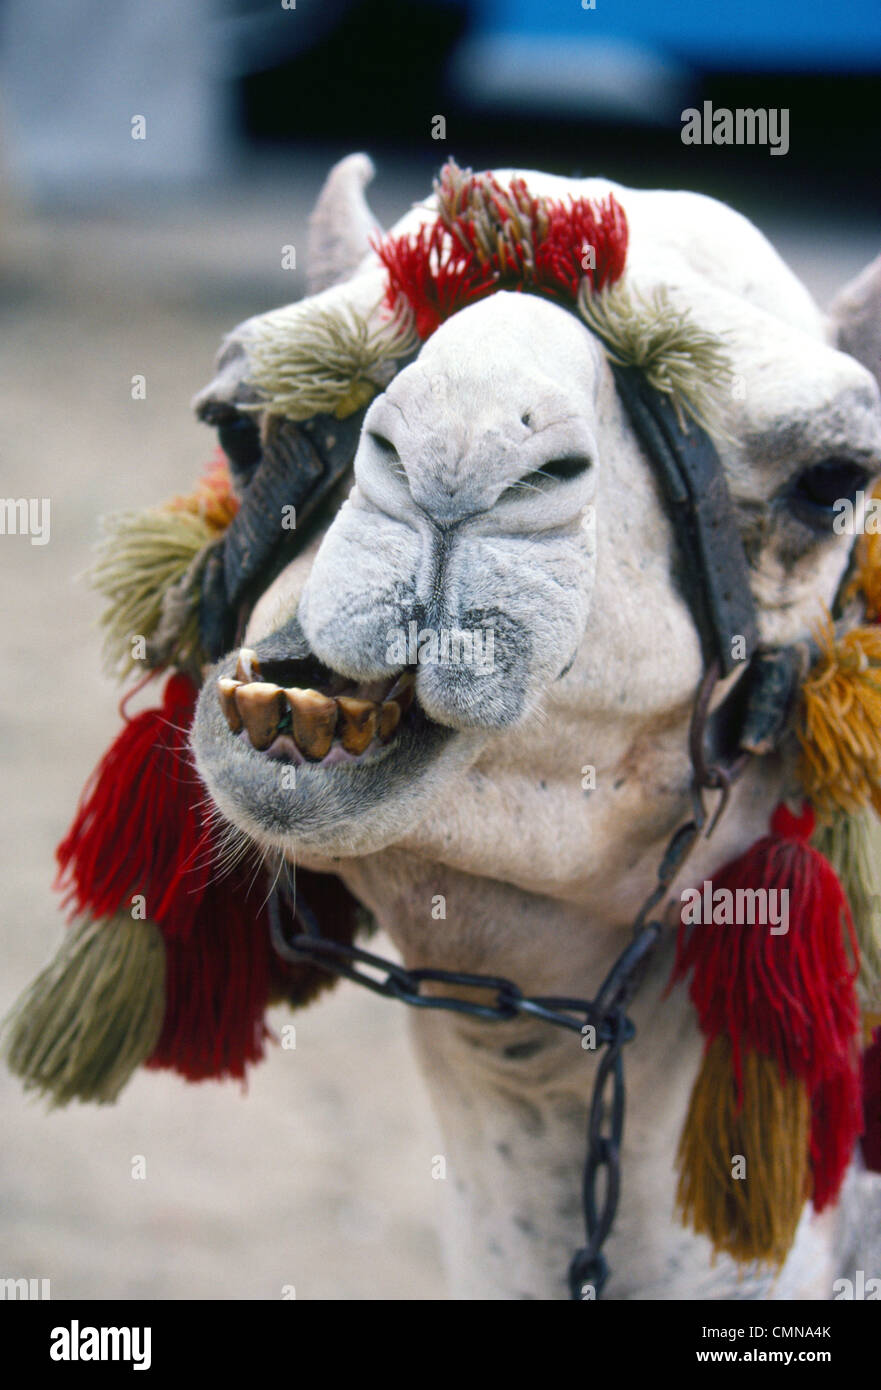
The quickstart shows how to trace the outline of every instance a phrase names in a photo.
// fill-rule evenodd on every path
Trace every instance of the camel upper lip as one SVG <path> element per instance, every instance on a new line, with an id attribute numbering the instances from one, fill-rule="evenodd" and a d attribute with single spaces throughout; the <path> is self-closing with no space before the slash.
<path id="1" fill-rule="evenodd" d="M 335 672 L 311 654 L 298 658 L 260 658 L 254 650 L 244 647 L 238 653 L 234 676 L 221 676 L 217 681 L 218 698 L 231 733 L 270 758 L 297 763 L 309 762 L 328 767 L 374 757 L 395 740 L 403 723 L 425 715 L 415 705 L 415 671 L 403 667 L 378 679 L 357 681 Z"/>

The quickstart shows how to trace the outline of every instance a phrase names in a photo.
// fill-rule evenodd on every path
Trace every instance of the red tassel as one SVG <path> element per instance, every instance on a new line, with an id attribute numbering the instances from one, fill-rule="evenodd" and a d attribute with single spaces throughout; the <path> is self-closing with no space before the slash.
<path id="1" fill-rule="evenodd" d="M 187 750 L 187 735 L 195 709 L 197 689 L 185 675 L 174 674 L 166 682 L 162 708 L 146 710 L 129 719 L 86 785 L 74 823 L 55 853 L 59 866 L 57 886 L 64 894 L 64 902 L 78 915 L 107 918 L 130 908 L 133 895 L 144 895 L 147 917 L 161 925 L 165 936 L 190 933 L 210 876 L 210 836 L 201 814 L 204 791 Z"/>
<path id="2" fill-rule="evenodd" d="M 573 198 L 568 206 L 560 202 L 549 201 L 546 205 L 549 221 L 548 235 L 535 246 L 535 280 L 538 288 L 559 293 L 564 299 L 574 301 L 577 297 L 582 278 L 588 278 L 593 289 L 598 290 L 620 278 L 624 271 L 628 244 L 628 228 L 624 210 L 611 194 L 606 201 L 594 202 L 585 198 Z M 594 268 L 585 268 L 584 261 L 587 246 L 593 249 Z"/>
<path id="3" fill-rule="evenodd" d="M 712 889 L 788 890 L 788 934 L 772 935 L 768 925 L 681 925 L 672 980 L 692 975 L 689 992 L 708 1044 L 721 1035 L 730 1039 L 736 1086 L 742 1095 L 744 1051 L 751 1050 L 777 1061 L 782 1079 L 792 1075 L 805 1081 L 813 1108 L 811 1147 L 815 1204 L 818 1210 L 834 1199 L 861 1128 L 859 1059 L 856 1046 L 860 1014 L 854 986 L 856 972 L 849 961 L 842 928 L 846 930 L 854 960 L 859 955 L 846 896 L 830 862 L 807 842 L 815 821 L 809 805 L 799 818 L 780 805 L 772 818 L 771 833 L 712 876 Z"/>
<path id="4" fill-rule="evenodd" d="M 819 1212 L 836 1200 L 852 1157 L 855 1143 L 863 1128 L 861 1069 L 859 1051 L 854 1040 L 849 1064 L 820 1083 L 811 1096 L 811 1125 L 810 1152 L 813 1181 L 812 1199 L 815 1210 Z"/>
<path id="5" fill-rule="evenodd" d="M 247 1064 L 261 1061 L 268 1032 L 263 1019 L 270 993 L 270 945 L 268 919 L 261 907 L 267 891 L 263 875 L 251 887 L 251 873 L 243 868 L 209 885 L 187 938 L 166 939 L 166 1011 L 160 1040 L 146 1065 L 151 1068 L 172 1068 L 191 1081 L 224 1077 L 243 1078 Z"/>
<path id="6" fill-rule="evenodd" d="M 861 1141 L 861 1146 L 865 1165 L 869 1171 L 881 1172 L 881 1025 L 874 1030 L 872 1041 L 863 1056 L 863 1088 L 864 1130 Z"/>
<path id="7" fill-rule="evenodd" d="M 215 837 L 204 811 L 205 792 L 188 753 L 187 738 L 198 694 L 189 678 L 175 673 L 166 683 L 162 706 L 131 717 L 89 780 L 70 832 L 58 848 L 59 884 L 74 912 L 108 918 L 131 909 L 133 895 L 144 895 L 146 915 L 162 930 L 166 955 L 166 1003 L 162 1035 L 147 1065 L 174 1068 L 190 1079 L 244 1075 L 246 1064 L 261 1059 L 266 1031 L 262 1018 L 271 993 L 269 927 L 262 905 L 263 879 L 251 890 L 251 870 L 245 865 L 218 880 Z"/>
<path id="8" fill-rule="evenodd" d="M 568 203 L 531 197 L 523 180 L 513 179 L 507 191 L 490 175 L 476 175 L 464 182 L 458 207 L 444 220 L 426 223 L 415 234 L 381 238 L 372 244 L 388 273 L 387 306 L 394 311 L 402 295 L 413 308 L 417 335 L 425 341 L 450 315 L 500 289 L 525 290 L 549 296 L 570 306 L 575 303 L 581 282 L 585 277 L 596 290 L 620 278 L 624 271 L 629 237 L 625 212 L 612 195 L 602 201 L 571 197 Z M 496 227 L 511 227 L 513 206 L 530 225 L 534 241 L 534 260 L 522 241 L 509 237 L 488 255 L 475 225 L 471 198 L 476 188 L 492 205 Z M 587 248 L 592 247 L 594 266 L 584 266 Z M 545 224 L 542 236 L 537 232 L 540 223 Z"/>
<path id="9" fill-rule="evenodd" d="M 424 341 L 452 314 L 491 293 L 497 286 L 490 266 L 481 266 L 451 238 L 441 223 L 424 224 L 411 236 L 389 237 L 376 243 L 375 248 L 388 273 L 389 285 L 387 295 L 388 308 L 394 309 L 401 295 L 413 308 L 416 333 Z"/>

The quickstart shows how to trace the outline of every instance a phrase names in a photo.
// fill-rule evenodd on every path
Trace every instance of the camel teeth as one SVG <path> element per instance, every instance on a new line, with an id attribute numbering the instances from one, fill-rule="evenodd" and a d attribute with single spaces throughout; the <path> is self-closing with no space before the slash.
<path id="1" fill-rule="evenodd" d="M 220 705 L 232 734 L 240 732 L 243 726 L 241 715 L 235 700 L 234 696 L 241 683 L 237 680 L 227 677 L 221 677 L 217 682 Z"/>
<path id="2" fill-rule="evenodd" d="M 277 686 L 260 681 L 237 686 L 233 696 L 253 747 L 260 751 L 266 750 L 275 739 L 280 721 L 287 708 L 284 692 Z"/>
<path id="3" fill-rule="evenodd" d="M 378 707 L 372 702 L 338 695 L 336 702 L 340 713 L 339 730 L 340 740 L 345 750 L 356 755 L 364 752 L 372 740 L 376 732 L 378 720 Z"/>
<path id="4" fill-rule="evenodd" d="M 345 751 L 356 757 L 364 754 L 374 739 L 385 745 L 392 740 L 415 695 L 415 676 L 407 671 L 400 677 L 383 704 L 354 694 L 333 696 L 312 688 L 292 687 L 285 689 L 261 679 L 256 653 L 243 647 L 239 652 L 235 677 L 224 676 L 217 680 L 218 699 L 231 733 L 237 734 L 245 730 L 254 749 L 267 753 L 282 728 L 289 729 L 296 749 L 312 762 L 321 763 L 329 755 L 336 737 Z"/>
<path id="5" fill-rule="evenodd" d="M 256 653 L 251 649 L 243 647 L 239 651 L 236 668 L 235 676 L 237 680 L 244 684 L 261 681 L 262 674 Z"/>
<path id="6" fill-rule="evenodd" d="M 338 708 L 336 700 L 313 689 L 290 688 L 283 691 L 291 710 L 293 738 L 298 748 L 309 758 L 320 762 L 330 750 L 338 718 Z"/>
<path id="7" fill-rule="evenodd" d="M 380 706 L 378 731 L 381 742 L 387 743 L 395 732 L 400 722 L 401 716 L 401 706 L 396 702 L 388 699 Z"/>

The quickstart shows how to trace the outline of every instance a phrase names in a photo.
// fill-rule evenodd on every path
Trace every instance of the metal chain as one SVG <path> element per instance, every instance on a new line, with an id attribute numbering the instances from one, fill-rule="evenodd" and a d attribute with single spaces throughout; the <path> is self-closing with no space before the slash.
<path id="1" fill-rule="evenodd" d="M 588 1243 L 574 1255 L 568 1275 L 572 1299 L 599 1298 L 609 1273 L 602 1249 L 616 1215 L 620 1189 L 620 1154 L 624 1117 L 624 1084 L 622 1048 L 635 1037 L 636 1028 L 625 1012 L 663 928 L 658 921 L 645 922 L 697 839 L 698 827 L 692 820 L 672 835 L 658 872 L 659 881 L 637 915 L 632 937 L 613 965 L 594 1000 L 557 996 L 526 996 L 514 982 L 503 977 L 427 968 L 410 969 L 351 944 L 338 943 L 323 936 L 309 905 L 281 885 L 270 895 L 269 910 L 272 945 L 282 959 L 297 966 L 307 962 L 349 979 L 378 994 L 418 1008 L 447 1010 L 495 1023 L 526 1015 L 583 1035 L 593 1027 L 592 1048 L 604 1048 L 592 1090 L 583 1181 L 583 1208 Z M 483 1003 L 461 997 L 423 994 L 422 987 L 425 982 L 485 990 L 495 997 Z M 283 892 L 289 898 L 291 916 L 306 929 L 289 936 L 285 935 L 279 901 Z M 606 1093 L 612 1083 L 610 1132 L 605 1133 Z M 601 1202 L 597 1195 L 603 1173 L 606 1180 Z"/>
<path id="2" fill-rule="evenodd" d="M 629 943 L 616 959 L 593 1001 L 563 996 L 526 996 L 515 983 L 503 977 L 428 968 L 411 969 L 351 944 L 338 943 L 323 936 L 315 916 L 285 879 L 269 895 L 270 940 L 280 958 L 294 965 L 309 963 L 348 979 L 380 995 L 420 1008 L 445 1010 L 497 1023 L 525 1015 L 584 1035 L 588 1027 L 595 1029 L 592 1048 L 603 1048 L 591 1094 L 582 1193 L 587 1242 L 571 1259 L 568 1275 L 571 1298 L 580 1301 L 600 1298 L 610 1272 L 602 1251 L 616 1216 L 620 1192 L 620 1163 L 625 1113 L 625 1088 L 622 1048 L 635 1037 L 636 1029 L 627 1013 L 664 926 L 658 919 L 648 920 L 660 905 L 702 834 L 711 834 L 728 800 L 731 786 L 744 769 L 742 757 L 727 767 L 705 759 L 704 737 L 713 690 L 720 674 L 715 662 L 702 679 L 694 707 L 690 736 L 693 770 L 693 817 L 674 831 L 661 858 L 656 883 L 636 915 Z M 484 1003 L 456 996 L 423 994 L 422 985 L 428 982 L 488 991 L 494 998 Z M 291 918 L 305 929 L 289 936 L 285 934 L 280 907 L 281 896 L 286 898 Z M 703 798 L 707 788 L 721 792 L 720 802 L 710 820 Z"/>
<path id="3" fill-rule="evenodd" d="M 599 1298 L 608 1279 L 609 1269 L 602 1248 L 611 1230 L 618 1204 L 620 1189 L 620 1158 L 625 1112 L 625 1092 L 621 1041 L 616 1040 L 609 1045 L 600 1062 L 592 1093 L 587 1132 L 587 1151 L 583 1174 L 582 1199 L 588 1244 L 576 1252 L 569 1267 L 570 1297 L 580 1301 Z M 606 1176 L 602 1202 L 597 1201 L 601 1174 Z M 611 1095 L 606 1095 L 611 1085 Z"/>
<path id="4" fill-rule="evenodd" d="M 278 898 L 279 890 L 270 897 L 269 910 L 272 943 L 279 957 L 296 966 L 307 962 L 346 978 L 378 994 L 418 1008 L 447 1010 L 494 1022 L 510 1020 L 521 1014 L 582 1034 L 587 1026 L 595 1027 L 597 1044 L 610 1044 L 621 1036 L 619 1024 L 597 1002 L 564 996 L 526 996 L 515 983 L 503 977 L 427 968 L 411 969 L 352 944 L 336 942 L 322 936 L 314 915 L 300 897 L 292 911 L 306 930 L 287 937 L 283 930 Z M 485 990 L 496 996 L 483 1004 L 467 998 L 424 994 L 421 986 L 427 982 Z M 618 960 L 623 961 L 632 952 L 632 943 Z M 629 1041 L 633 1034 L 627 1026 L 622 1041 Z M 375 971 L 375 975 L 360 967 Z"/>

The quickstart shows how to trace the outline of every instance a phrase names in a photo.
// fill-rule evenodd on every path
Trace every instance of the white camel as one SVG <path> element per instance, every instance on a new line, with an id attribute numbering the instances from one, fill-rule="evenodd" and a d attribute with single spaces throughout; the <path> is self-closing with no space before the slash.
<path id="1" fill-rule="evenodd" d="M 298 759 L 295 789 L 281 783 L 278 762 L 231 734 L 217 696 L 217 677 L 234 677 L 236 652 L 207 674 L 192 738 L 198 768 L 221 815 L 261 846 L 309 868 L 337 873 L 391 935 L 406 963 L 507 976 L 531 994 L 591 996 L 622 945 L 673 829 L 689 815 L 688 717 L 704 665 L 692 613 L 676 581 L 676 544 L 656 477 L 626 418 L 601 342 L 570 312 L 536 296 L 500 292 L 447 320 L 368 409 L 354 463 L 354 487 L 326 530 L 259 598 L 244 639 L 263 669 L 309 657 L 328 668 L 324 691 L 341 692 L 349 746 L 323 762 Z M 808 634 L 822 602 L 831 603 L 847 562 L 852 538 L 836 535 L 811 499 L 810 470 L 829 460 L 859 467 L 867 481 L 881 470 L 881 262 L 843 295 L 827 319 L 760 233 L 729 207 L 690 192 L 639 191 L 527 172 L 530 190 L 551 197 L 616 195 L 629 221 L 628 280 L 648 295 L 659 285 L 703 327 L 724 334 L 735 372 L 721 454 L 748 555 L 763 640 L 783 644 Z M 597 1062 L 575 1036 L 527 1019 L 493 1025 L 449 1013 L 413 1013 L 413 1038 L 443 1130 L 456 1216 L 445 1236 L 453 1295 L 465 1298 L 565 1298 L 567 1258 L 582 1240 L 579 1190 L 587 1104 Z M 860 1268 L 877 1274 L 881 1253 L 881 1192 L 875 1178 L 854 1170 L 837 1211 L 804 1218 L 793 1250 L 780 1276 L 746 1275 L 679 1224 L 674 1211 L 676 1142 L 703 1045 L 683 990 L 664 1000 L 672 943 L 662 945 L 631 1011 L 639 1032 L 627 1055 L 628 1097 L 621 1206 L 607 1249 L 612 1271 L 607 1298 L 830 1298 L 837 1274 Z M 331 174 L 313 220 L 312 287 L 323 303 L 372 308 L 382 283 L 362 189 L 372 169 L 364 156 L 351 156 Z M 494 631 L 493 670 L 453 661 L 417 664 L 414 703 L 384 743 L 377 734 L 375 705 L 395 698 L 400 666 L 388 644 L 417 617 L 420 629 Z M 675 889 L 699 881 L 762 834 L 783 785 L 778 758 L 752 764 L 712 839 L 699 845 Z M 254 322 L 234 333 L 204 401 L 242 399 Z M 396 227 L 405 232 L 433 215 L 430 198 Z"/>

